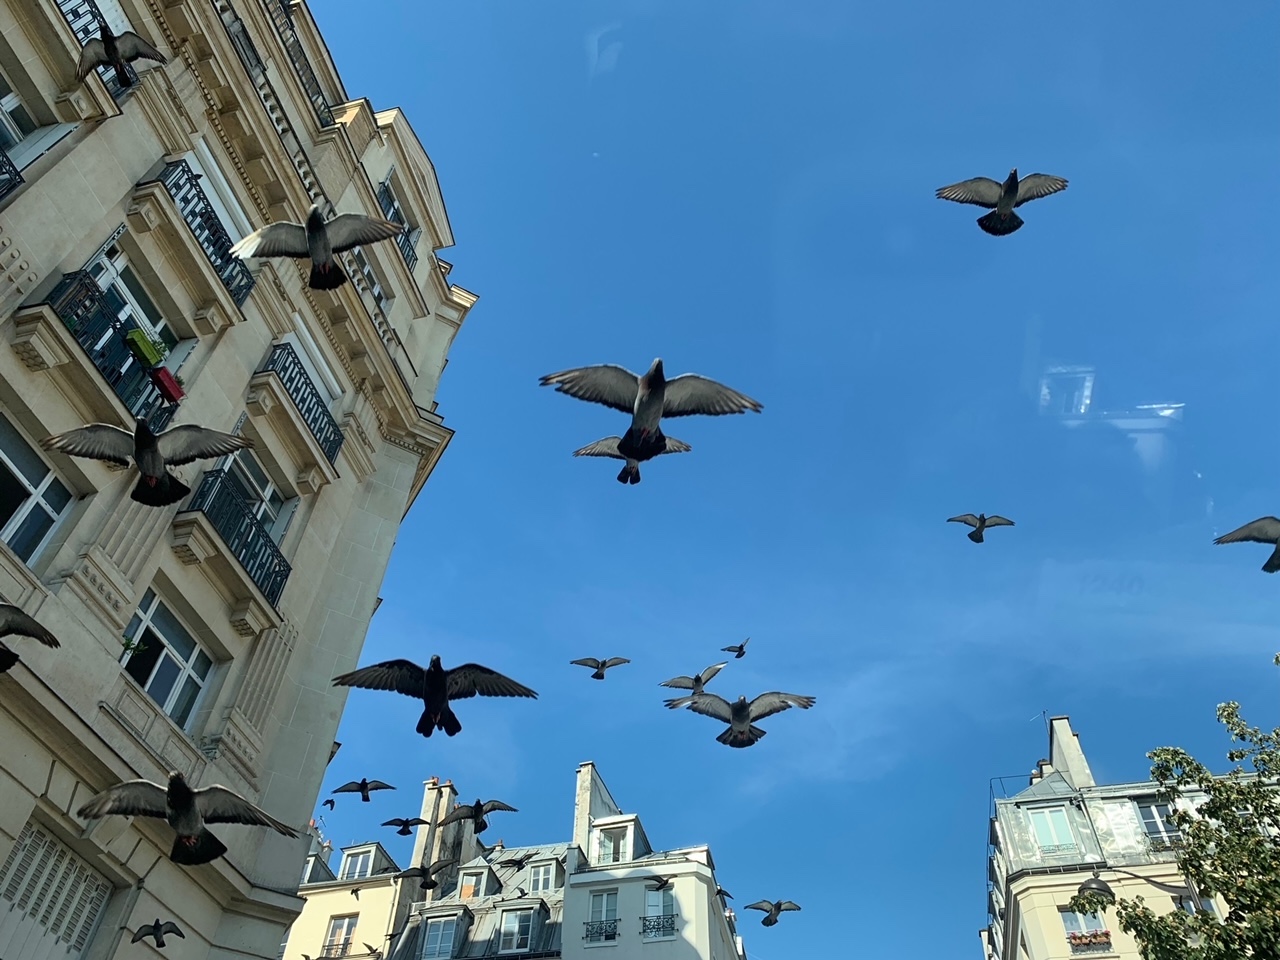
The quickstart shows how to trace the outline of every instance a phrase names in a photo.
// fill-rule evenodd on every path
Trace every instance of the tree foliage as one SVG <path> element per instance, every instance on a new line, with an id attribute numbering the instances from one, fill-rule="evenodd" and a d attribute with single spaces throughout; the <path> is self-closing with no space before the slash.
<path id="1" fill-rule="evenodd" d="M 1114 905 L 1121 929 L 1134 936 L 1145 960 L 1277 960 L 1280 956 L 1280 790 L 1280 728 L 1266 732 L 1243 721 L 1238 702 L 1218 705 L 1217 718 L 1226 728 L 1235 746 L 1226 754 L 1233 767 L 1226 775 L 1216 776 L 1181 748 L 1161 747 L 1148 754 L 1162 798 L 1169 802 L 1188 795 L 1198 803 L 1196 813 L 1176 809 L 1167 818 L 1182 834 L 1177 862 L 1182 874 L 1201 897 L 1221 896 L 1229 909 L 1224 919 L 1208 912 L 1189 913 L 1179 908 L 1159 915 L 1139 897 L 1118 900 Z M 1111 905 L 1103 894 L 1090 893 L 1074 898 L 1071 907 L 1082 912 L 1103 911 Z"/>

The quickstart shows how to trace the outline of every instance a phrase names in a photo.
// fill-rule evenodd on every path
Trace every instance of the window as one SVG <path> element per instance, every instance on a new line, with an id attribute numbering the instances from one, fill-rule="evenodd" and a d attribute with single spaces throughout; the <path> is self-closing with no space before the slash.
<path id="1" fill-rule="evenodd" d="M 423 960 L 447 960 L 452 954 L 454 935 L 456 922 L 455 918 L 428 919 L 425 934 L 424 947 L 422 955 Z"/>
<path id="2" fill-rule="evenodd" d="M 222 226 L 233 243 L 239 241 L 253 231 L 238 199 L 223 175 L 213 154 L 202 137 L 194 141 L 194 150 L 182 156 L 194 174 L 198 174 L 200 187 Z"/>
<path id="3" fill-rule="evenodd" d="M 213 660 L 161 601 L 152 589 L 148 589 L 124 633 L 125 651 L 121 661 L 125 670 L 175 722 L 185 729 L 211 673 Z"/>
<path id="4" fill-rule="evenodd" d="M 51 469 L 5 416 L 0 415 L 0 537 L 24 563 L 28 562 L 45 543 L 58 520 L 66 513 L 73 499 L 69 490 L 53 473 Z"/>
<path id="5" fill-rule="evenodd" d="M 1213 900 L 1209 898 L 1201 898 L 1197 899 L 1190 896 L 1174 897 L 1175 905 L 1191 915 L 1200 912 L 1208 913 L 1213 916 L 1217 916 L 1217 911 Z"/>
<path id="6" fill-rule="evenodd" d="M 394 298 L 387 293 L 377 274 L 360 247 L 356 247 L 351 251 L 352 255 L 369 290 L 379 309 L 385 317 L 389 315 Z"/>
<path id="7" fill-rule="evenodd" d="M 1156 802 L 1138 803 L 1138 809 L 1149 842 L 1154 849 L 1168 849 L 1180 839 L 1180 833 L 1177 828 L 1168 823 L 1167 819 L 1171 809 L 1169 804 Z"/>
<path id="8" fill-rule="evenodd" d="M 614 863 L 627 861 L 627 827 L 601 829 L 598 834 L 599 849 L 597 863 Z"/>
<path id="9" fill-rule="evenodd" d="M 365 850 L 357 852 L 345 854 L 340 879 L 352 879 L 361 878 L 369 875 L 371 870 L 372 856 L 372 851 Z"/>
<path id="10" fill-rule="evenodd" d="M 358 918 L 358 914 L 353 915 L 337 916 L 331 918 L 322 953 L 322 957 L 342 957 L 348 954 Z"/>
<path id="11" fill-rule="evenodd" d="M 286 499 L 271 479 L 255 455 L 247 449 L 242 449 L 228 459 L 226 468 L 227 478 L 277 545 L 281 542 L 288 528 L 298 501 L 296 497 Z"/>
<path id="12" fill-rule="evenodd" d="M 86 952 L 113 888 L 105 877 L 50 834 L 31 822 L 26 822 L 0 870 L 0 943 L 6 943 L 5 960 L 26 960 L 56 956 L 63 960 L 74 960 Z"/>
<path id="13" fill-rule="evenodd" d="M 530 873 L 530 892 L 548 891 L 552 889 L 554 864 L 541 864 L 533 867 Z"/>
<path id="14" fill-rule="evenodd" d="M 646 889 L 645 898 L 645 918 L 643 924 L 643 935 L 645 939 L 656 939 L 675 936 L 675 904 L 673 891 L 668 888 L 663 890 Z"/>
<path id="15" fill-rule="evenodd" d="M 1109 952 L 1111 948 L 1111 937 L 1103 921 L 1096 913 L 1080 914 L 1061 908 L 1060 913 L 1065 933 L 1073 954 L 1082 953 Z"/>
<path id="16" fill-rule="evenodd" d="M 1074 850 L 1075 845 L 1069 825 L 1065 807 L 1053 807 L 1028 811 L 1038 845 L 1042 853 L 1053 853 Z"/>
<path id="17" fill-rule="evenodd" d="M 533 912 L 531 908 L 522 910 L 507 911 L 502 914 L 501 933 L 499 951 L 504 952 L 528 951 L 530 946 Z"/>
<path id="18" fill-rule="evenodd" d="M 27 137 L 38 129 L 38 125 L 2 73 L 0 75 L 0 148 L 12 156 L 15 147 Z"/>
<path id="19" fill-rule="evenodd" d="M 590 894 L 590 918 L 587 924 L 585 939 L 590 943 L 611 942 L 617 940 L 617 891 L 603 891 Z"/>
<path id="20" fill-rule="evenodd" d="M 169 351 L 178 343 L 178 336 L 167 323 L 130 265 L 128 257 L 118 243 L 110 243 L 105 252 L 89 264 L 86 268 L 106 295 L 107 301 L 125 327 L 140 327 Z"/>
<path id="21" fill-rule="evenodd" d="M 332 369 L 309 331 L 307 331 L 300 318 L 295 314 L 296 331 L 285 334 L 280 340 L 291 345 L 301 364 L 317 389 L 326 401 L 326 407 L 335 399 L 342 394 L 341 386 L 333 374 Z"/>
<path id="22" fill-rule="evenodd" d="M 465 899 L 482 896 L 482 888 L 483 872 L 469 872 L 462 875 L 460 886 L 460 898 Z"/>

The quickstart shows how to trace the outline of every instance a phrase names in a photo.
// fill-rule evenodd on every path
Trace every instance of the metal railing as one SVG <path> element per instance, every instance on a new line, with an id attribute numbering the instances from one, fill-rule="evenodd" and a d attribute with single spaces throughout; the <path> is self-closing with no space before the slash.
<path id="1" fill-rule="evenodd" d="M 292 568 L 265 527 L 229 479 L 225 470 L 215 470 L 205 474 L 189 505 L 183 512 L 201 512 L 205 514 L 228 548 L 273 607 L 277 604 Z"/>
<path id="2" fill-rule="evenodd" d="M 0 200 L 2 200 L 17 189 L 25 181 L 19 170 L 5 150 L 0 149 Z"/>
<path id="3" fill-rule="evenodd" d="M 391 186 L 390 177 L 379 185 L 377 195 L 381 209 L 388 220 L 402 225 L 405 229 L 396 238 L 396 243 L 410 271 L 414 269 L 418 258 L 415 247 L 420 231 L 410 231 Z"/>
<path id="4" fill-rule="evenodd" d="M 279 35 L 305 94 L 311 103 L 321 126 L 326 128 L 334 123 L 331 107 L 322 89 L 294 27 L 287 0 L 264 0 L 267 11 Z"/>
<path id="5" fill-rule="evenodd" d="M 201 175 L 192 170 L 184 159 L 166 164 L 154 180 L 141 182 L 158 182 L 163 184 L 172 197 L 189 229 L 236 305 L 241 306 L 248 297 L 256 281 L 245 264 L 229 254 L 233 243 L 226 229 L 198 181 Z"/>
<path id="6" fill-rule="evenodd" d="M 327 403 L 307 372 L 291 344 L 284 342 L 276 344 L 259 372 L 273 372 L 278 377 L 308 428 L 332 465 L 345 439 L 340 427 L 329 411 Z"/>
<path id="7" fill-rule="evenodd" d="M 675 932 L 676 922 L 678 918 L 675 914 L 658 915 L 641 917 L 641 933 L 643 937 L 650 938 L 673 936 Z"/>
<path id="8" fill-rule="evenodd" d="M 126 339 L 126 334 L 137 326 L 119 318 L 123 303 L 114 291 L 104 291 L 87 271 L 65 274 L 44 301 L 59 317 L 114 392 L 134 417 L 147 417 L 153 430 L 164 430 L 179 407 L 177 403 L 167 403 L 151 380 L 149 372 L 134 355 Z"/>
<path id="9" fill-rule="evenodd" d="M 57 0 L 57 6 L 82 48 L 89 40 L 100 38 L 100 22 L 105 20 L 95 0 Z M 126 62 L 125 70 L 131 83 L 129 87 L 121 85 L 117 80 L 115 68 L 109 65 L 103 65 L 95 68 L 114 100 L 120 100 L 127 91 L 138 82 L 137 72 Z"/>
<path id="10" fill-rule="evenodd" d="M 591 942 L 610 941 L 617 939 L 618 931 L 618 919 L 608 919 L 607 920 L 589 921 L 584 922 L 584 939 Z"/>
<path id="11" fill-rule="evenodd" d="M 222 13 L 222 20 L 230 41 L 250 77 L 255 79 L 265 71 L 265 67 L 244 23 L 238 15 L 229 9 Z"/>

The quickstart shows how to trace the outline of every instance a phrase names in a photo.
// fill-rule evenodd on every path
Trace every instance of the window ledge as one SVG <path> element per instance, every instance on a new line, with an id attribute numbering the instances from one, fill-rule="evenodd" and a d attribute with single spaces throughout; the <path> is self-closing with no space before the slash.
<path id="1" fill-rule="evenodd" d="M 616 938 L 612 940 L 593 941 L 584 941 L 583 946 L 584 948 L 589 949 L 605 947 L 612 947 L 617 946 L 620 938 Z"/>
<path id="2" fill-rule="evenodd" d="M 75 130 L 78 124 L 74 122 L 65 122 L 45 126 L 38 129 L 7 151 L 10 159 L 20 171 L 24 171 L 52 149 L 61 140 Z"/>
<path id="3" fill-rule="evenodd" d="M 99 705 L 100 714 L 117 729 L 128 736 L 139 750 L 162 771 L 177 770 L 183 772 L 193 783 L 208 762 L 190 736 L 162 711 L 142 688 L 122 668 L 114 689 Z M 140 765 L 131 761 L 130 766 L 137 770 Z"/>
<path id="4" fill-rule="evenodd" d="M 252 638 L 266 628 L 282 626 L 283 619 L 270 604 L 236 557 L 226 545 L 208 517 L 201 510 L 178 512 L 170 529 L 170 541 L 173 552 L 185 565 L 197 565 L 231 608 L 229 619 L 232 626 L 241 637 Z"/>
<path id="5" fill-rule="evenodd" d="M 35 616 L 49 593 L 35 574 L 6 544 L 0 541 L 0 594 L 6 601 L 18 606 L 31 615 Z"/>
<path id="6" fill-rule="evenodd" d="M 329 461 L 278 375 L 271 371 L 260 371 L 250 379 L 246 407 L 258 427 L 270 455 L 279 463 L 291 463 L 296 469 L 295 487 L 300 495 L 310 495 L 338 479 L 338 473 Z"/>

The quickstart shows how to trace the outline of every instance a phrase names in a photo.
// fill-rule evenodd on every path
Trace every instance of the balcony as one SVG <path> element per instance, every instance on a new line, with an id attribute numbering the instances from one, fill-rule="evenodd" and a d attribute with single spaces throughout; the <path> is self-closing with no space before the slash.
<path id="1" fill-rule="evenodd" d="M 396 198 L 391 188 L 390 178 L 380 184 L 377 194 L 381 209 L 388 220 L 402 225 L 406 228 L 396 239 L 396 243 L 410 271 L 414 269 L 418 258 L 415 247 L 420 231 L 410 231 Z"/>
<path id="2" fill-rule="evenodd" d="M 330 464 L 334 463 L 344 441 L 344 435 L 329 410 L 327 402 L 313 382 L 298 357 L 292 345 L 286 342 L 275 344 L 259 373 L 274 373 L 279 379 L 285 391 L 309 432 L 317 443 Z"/>
<path id="3" fill-rule="evenodd" d="M 19 170 L 5 150 L 0 149 L 0 201 L 16 190 L 24 181 Z"/>
<path id="4" fill-rule="evenodd" d="M 655 939 L 675 936 L 677 917 L 674 913 L 641 917 L 641 935 L 647 939 Z"/>
<path id="5" fill-rule="evenodd" d="M 1070 933 L 1067 938 L 1072 955 L 1106 953 L 1111 953 L 1113 949 L 1111 932 L 1104 930 L 1079 933 Z"/>
<path id="6" fill-rule="evenodd" d="M 171 196 L 182 218 L 216 274 L 237 307 L 241 307 L 254 287 L 255 279 L 243 262 L 230 256 L 230 252 L 233 242 L 198 181 L 201 176 L 192 170 L 184 159 L 166 164 L 154 179 L 141 181 L 138 185 L 140 189 L 151 183 L 160 183 Z"/>
<path id="7" fill-rule="evenodd" d="M 281 39 L 283 45 L 304 92 L 311 103 L 321 128 L 334 125 L 332 111 L 293 25 L 291 12 L 288 7 L 289 0 L 264 0 L 267 11 Z"/>
<path id="8" fill-rule="evenodd" d="M 72 30 L 82 48 L 88 40 L 101 37 L 99 22 L 104 19 L 95 0 L 57 0 L 58 9 Z M 96 71 L 114 100 L 119 101 L 132 87 L 123 87 L 117 82 L 115 69 L 108 65 L 96 67 Z M 126 63 L 125 68 L 127 75 L 135 86 L 138 81 L 138 77 L 133 67 Z"/>
<path id="9" fill-rule="evenodd" d="M 588 921 L 584 923 L 584 940 L 595 943 L 616 941 L 618 933 L 618 919 L 608 919 L 606 920 Z"/>

